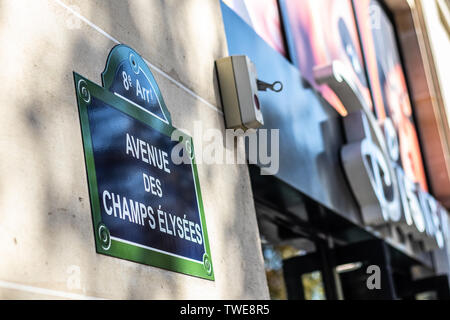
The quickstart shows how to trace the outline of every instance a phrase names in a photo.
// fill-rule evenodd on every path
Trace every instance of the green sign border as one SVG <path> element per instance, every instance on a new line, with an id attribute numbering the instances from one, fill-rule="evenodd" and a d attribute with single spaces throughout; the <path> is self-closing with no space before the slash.
<path id="1" fill-rule="evenodd" d="M 213 270 L 208 236 L 204 211 L 197 168 L 194 155 L 192 138 L 185 134 L 181 134 L 183 141 L 190 143 L 192 158 L 192 168 L 200 217 L 202 226 L 206 253 L 203 258 L 203 263 L 195 262 L 191 259 L 178 257 L 118 241 L 111 239 L 108 230 L 101 220 L 100 202 L 89 121 L 88 116 L 88 109 L 94 96 L 112 107 L 158 131 L 166 136 L 170 137 L 175 128 L 124 100 L 80 75 L 74 72 L 74 79 L 80 119 L 89 189 L 95 240 L 97 253 L 115 257 L 186 274 L 214 281 L 214 274 Z"/>

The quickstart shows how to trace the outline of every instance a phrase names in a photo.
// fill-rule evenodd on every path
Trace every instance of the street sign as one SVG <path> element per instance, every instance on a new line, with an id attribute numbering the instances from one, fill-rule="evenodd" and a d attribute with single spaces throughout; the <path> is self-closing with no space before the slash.
<path id="1" fill-rule="evenodd" d="M 175 129 L 171 124 L 171 119 L 155 80 L 144 60 L 134 50 L 120 44 L 111 51 L 105 71 L 102 75 L 104 87 L 99 86 L 74 72 L 74 77 L 83 139 L 97 252 L 103 254 L 204 278 L 214 280 L 209 244 L 199 182 L 191 137 L 183 134 L 179 142 L 170 139 Z M 172 149 L 179 145 L 190 157 L 190 163 L 175 164 L 171 159 Z"/>

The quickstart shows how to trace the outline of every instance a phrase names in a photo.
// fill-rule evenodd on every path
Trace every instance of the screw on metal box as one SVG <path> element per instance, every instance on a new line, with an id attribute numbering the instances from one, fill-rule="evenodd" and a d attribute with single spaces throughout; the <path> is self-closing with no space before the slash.
<path id="1" fill-rule="evenodd" d="M 260 80 L 258 78 L 257 82 L 257 86 L 259 91 L 267 91 L 268 89 L 277 93 L 282 91 L 283 89 L 283 84 L 279 81 L 277 81 L 271 84 L 268 83 Z"/>

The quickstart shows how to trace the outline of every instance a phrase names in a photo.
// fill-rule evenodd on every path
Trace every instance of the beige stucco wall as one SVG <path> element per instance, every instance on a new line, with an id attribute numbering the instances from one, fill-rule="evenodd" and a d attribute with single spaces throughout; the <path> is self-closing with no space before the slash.
<path id="1" fill-rule="evenodd" d="M 174 125 L 192 131 L 194 120 L 200 120 L 205 128 L 225 128 L 214 70 L 214 60 L 227 54 L 219 1 L 205 0 L 116 0 L 112 1 L 26 0 L 0 0 L 0 103 L 2 111 L 0 121 L 0 298 L 78 298 L 89 297 L 127 299 L 174 299 L 269 298 L 247 166 L 199 165 L 199 172 L 216 280 L 214 282 L 96 254 L 94 240 L 80 128 L 72 72 L 77 72 L 98 84 L 109 52 L 117 41 L 131 46 L 154 66 L 153 71 L 172 116 Z"/>

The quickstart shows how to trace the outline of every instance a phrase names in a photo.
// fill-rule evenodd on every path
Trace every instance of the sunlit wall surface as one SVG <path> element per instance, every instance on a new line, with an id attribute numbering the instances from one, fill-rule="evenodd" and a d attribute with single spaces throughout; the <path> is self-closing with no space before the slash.
<path id="1" fill-rule="evenodd" d="M 414 181 L 420 183 L 423 189 L 428 190 L 426 181 L 421 153 L 416 130 L 412 116 L 412 109 L 396 42 L 394 28 L 378 1 L 374 0 L 354 0 L 355 11 L 357 15 L 358 24 L 361 35 L 362 45 L 366 61 L 369 78 L 373 95 L 376 114 L 381 124 L 387 116 L 391 118 L 398 133 L 401 153 L 401 161 L 406 175 Z"/>
<path id="2" fill-rule="evenodd" d="M 273 245 L 265 242 L 262 247 L 267 280 L 271 299 L 276 300 L 284 300 L 288 299 L 287 290 L 283 270 L 283 262 L 284 260 L 306 254 L 306 252 L 290 245 Z M 305 300 L 325 300 L 326 298 L 321 271 L 316 271 L 311 273 L 303 274 L 298 280 L 298 285 L 302 287 Z"/>
<path id="3" fill-rule="evenodd" d="M 284 44 L 283 36 L 281 30 L 281 24 L 277 0 L 224 0 L 222 1 L 235 11 L 243 20 L 254 29 L 257 34 L 267 42 L 270 46 L 283 55 L 286 55 L 286 50 Z"/>
<path id="4" fill-rule="evenodd" d="M 341 60 L 353 74 L 356 83 L 365 97 L 368 105 L 372 105 L 363 66 L 361 49 L 359 43 L 355 20 L 350 0 L 281 0 L 282 7 L 285 12 L 284 17 L 287 18 L 286 25 L 289 29 L 290 51 L 293 61 L 299 68 L 302 74 L 310 83 L 313 87 L 320 91 L 326 100 L 342 115 L 347 115 L 346 108 L 332 90 L 326 85 L 318 86 L 314 80 L 313 67 L 330 64 L 333 60 Z"/>

